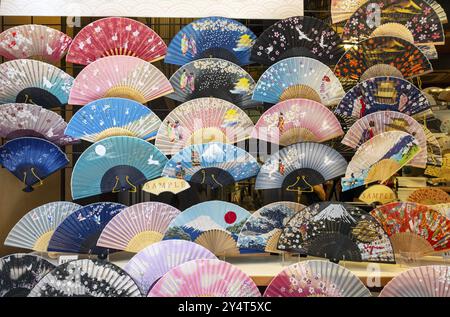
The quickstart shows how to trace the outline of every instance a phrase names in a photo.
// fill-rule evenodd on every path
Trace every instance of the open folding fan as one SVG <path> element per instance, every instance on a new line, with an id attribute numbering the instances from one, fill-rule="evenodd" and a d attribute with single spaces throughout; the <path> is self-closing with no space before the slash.
<path id="1" fill-rule="evenodd" d="M 421 204 L 426 205 L 433 205 L 446 203 L 450 203 L 450 195 L 441 189 L 437 188 L 422 188 L 416 190 L 409 195 L 407 201 Z"/>
<path id="2" fill-rule="evenodd" d="M 438 52 L 435 45 L 418 45 L 419 48 L 429 60 L 437 60 L 439 57 Z"/>
<path id="3" fill-rule="evenodd" d="M 150 297 L 260 297 L 261 295 L 257 287 L 250 277 L 248 276 L 238 268 L 226 262 L 214 259 L 197 259 L 177 266 L 169 271 L 153 286 L 148 295 Z"/>
<path id="4" fill-rule="evenodd" d="M 362 41 L 348 50 L 340 59 L 335 68 L 335 73 L 346 89 L 350 89 L 358 83 L 374 77 L 389 76 L 404 78 L 411 78 L 423 75 L 432 71 L 432 65 L 420 49 L 413 44 L 400 38 L 391 36 L 379 36 Z"/>
<path id="5" fill-rule="evenodd" d="M 435 135 L 425 126 L 423 126 L 427 141 L 427 148 L 428 164 L 430 165 L 439 166 L 443 165 L 443 159 L 442 150 L 440 145 Z"/>
<path id="6" fill-rule="evenodd" d="M 194 144 L 203 144 L 211 142 L 236 143 L 249 138 L 253 127 L 253 122 L 243 110 L 225 100 L 214 98 L 200 98 L 186 102 L 172 110 L 164 120 L 159 129 L 156 139 L 155 145 L 165 154 L 176 154 L 184 148 Z"/>
<path id="7" fill-rule="evenodd" d="M 305 141 L 324 142 L 340 136 L 344 134 L 339 121 L 335 116 L 328 108 L 317 102 L 305 99 L 290 99 L 279 103 L 269 109 L 260 117 L 253 130 L 252 137 L 269 142 L 286 146 L 300 142 Z"/>
<path id="8" fill-rule="evenodd" d="M 321 20 L 307 16 L 295 16 L 277 22 L 263 32 L 258 38 L 252 48 L 251 60 L 262 64 L 269 65 L 286 58 L 298 56 L 303 56 L 317 59 L 328 65 L 334 65 L 345 51 L 341 48 L 342 41 L 338 34 L 328 25 Z"/>
<path id="9" fill-rule="evenodd" d="M 92 102 L 79 109 L 71 119 L 66 130 L 66 134 L 90 142 L 97 142 L 107 137 L 116 136 L 132 136 L 148 140 L 156 138 L 156 133 L 161 123 L 161 121 L 158 116 L 145 106 L 133 100 L 120 98 L 104 98 Z"/>
<path id="10" fill-rule="evenodd" d="M 223 99 L 242 108 L 254 106 L 259 103 L 252 100 L 252 94 L 255 86 L 255 82 L 249 73 L 239 66 L 229 61 L 217 58 L 206 58 L 197 60 L 184 65 L 177 70 L 170 78 L 170 84 L 174 87 L 174 92 L 166 97 L 182 102 L 185 102 L 194 99 L 204 97 L 213 97 Z"/>
<path id="11" fill-rule="evenodd" d="M 136 191 L 138 186 L 143 184 L 147 181 L 159 177 L 168 159 L 153 145 L 141 139 L 135 137 L 119 136 L 114 136 L 102 140 L 93 144 L 85 151 L 82 154 L 75 164 L 72 175 L 71 184 L 73 198 L 78 199 L 110 192 L 115 193 L 128 190 L 132 192 Z"/>
<path id="12" fill-rule="evenodd" d="M 126 206 L 116 203 L 102 202 L 100 203 L 94 203 L 83 207 L 73 212 L 64 219 L 54 231 L 49 242 L 47 251 L 52 252 L 60 252 L 103 255 L 117 251 L 112 249 L 97 247 L 97 241 L 102 231 L 111 219 L 124 209 Z"/>
<path id="13" fill-rule="evenodd" d="M 368 0 L 356 10 L 348 20 L 343 30 L 342 40 L 346 42 L 358 42 L 369 37 L 374 36 L 393 35 L 417 44 L 445 44 L 445 36 L 443 27 L 436 12 L 425 0 L 404 0 L 400 1 L 386 0 Z"/>
<path id="14" fill-rule="evenodd" d="M 396 202 L 381 206 L 373 210 L 371 214 L 384 228 L 384 229 L 389 236 L 396 254 L 406 253 L 413 257 L 414 254 L 423 255 L 430 254 L 436 251 L 441 251 L 450 249 L 450 220 L 436 211 L 432 209 L 432 206 L 427 206 L 409 202 Z"/>
<path id="15" fill-rule="evenodd" d="M 384 185 L 372 185 L 363 192 L 359 197 L 360 200 L 368 204 L 378 203 L 379 204 L 386 204 L 397 200 L 396 194 L 395 193 L 391 188 Z"/>
<path id="16" fill-rule="evenodd" d="M 158 195 L 164 192 L 169 192 L 173 194 L 177 194 L 181 192 L 190 188 L 189 183 L 183 179 L 172 178 L 168 177 L 160 177 L 160 178 L 150 181 L 144 184 L 142 190 L 151 194 Z"/>
<path id="17" fill-rule="evenodd" d="M 68 103 L 69 96 L 74 80 L 71 76 L 53 65 L 40 61 L 25 59 L 20 59 L 7 62 L 0 65 L 0 104 L 9 103 L 32 103 L 47 108 L 52 108 L 64 105 Z"/>
<path id="18" fill-rule="evenodd" d="M 34 250 L 40 252 L 47 252 L 48 243 L 54 231 L 68 215 L 81 208 L 80 205 L 70 202 L 52 202 L 38 207 L 30 211 L 20 219 L 9 233 L 3 245 Z"/>
<path id="19" fill-rule="evenodd" d="M 259 79 L 254 90 L 253 99 L 257 101 L 275 104 L 290 99 L 299 98 L 310 99 L 328 106 L 336 105 L 345 94 L 341 84 L 332 71 L 328 66 L 315 59 L 304 57 L 292 57 L 280 61 L 268 68 Z"/>
<path id="20" fill-rule="evenodd" d="M 339 265 L 327 261 L 315 260 L 308 260 L 308 261 L 296 263 L 289 266 L 282 271 L 271 281 L 264 294 L 265 297 L 371 297 L 371 293 L 364 285 L 356 275 L 349 270 Z"/>
<path id="21" fill-rule="evenodd" d="M 144 248 L 163 239 L 165 233 L 170 223 L 181 211 L 167 204 L 156 202 L 143 202 L 124 209 L 122 212 L 109 222 L 103 230 L 97 242 L 98 246 L 137 253 Z"/>
<path id="22" fill-rule="evenodd" d="M 58 63 L 66 53 L 72 39 L 61 31 L 42 25 L 29 24 L 31 25 L 22 25 L 10 28 L 4 31 L 0 35 L 0 55 L 9 60 L 31 58 L 45 61 L 51 63 Z"/>
<path id="23" fill-rule="evenodd" d="M 379 262 L 395 262 L 394 252 L 389 237 L 378 222 L 372 216 L 361 209 L 348 204 L 324 202 L 311 205 L 294 215 L 285 226 L 278 240 L 278 249 L 297 253 L 326 258 L 334 262 L 342 260 L 350 261 Z"/>
<path id="24" fill-rule="evenodd" d="M 123 269 L 130 275 L 140 288 L 142 294 L 147 294 L 153 285 L 170 270 L 184 263 L 198 259 L 216 259 L 216 256 L 207 249 L 193 242 L 182 240 L 168 240 L 155 243 L 143 249 L 133 257 L 131 259 Z"/>
<path id="25" fill-rule="evenodd" d="M 167 163 L 162 173 L 165 176 L 183 179 L 190 182 L 209 185 L 213 188 L 221 187 L 256 176 L 259 170 L 259 164 L 253 156 L 244 150 L 235 146 L 228 144 L 215 142 L 211 143 L 194 145 L 185 148 L 181 151 L 173 156 Z"/>
<path id="26" fill-rule="evenodd" d="M 426 136 L 421 124 L 420 124 L 410 116 L 398 112 L 390 111 L 381 111 L 369 114 L 358 120 L 349 130 L 341 142 L 347 146 L 356 149 L 375 136 L 388 131 L 402 131 L 414 136 L 418 143 L 421 150 L 411 161 L 409 165 L 421 168 L 425 168 L 427 164 L 427 143 Z"/>
<path id="27" fill-rule="evenodd" d="M 237 238 L 240 231 L 245 222 L 250 215 L 248 211 L 237 205 L 222 201 L 209 201 L 197 204 L 187 209 L 177 216 L 170 224 L 166 232 L 164 239 L 180 239 L 192 241 L 205 247 L 217 255 L 232 254 L 238 254 L 239 250 L 236 245 Z"/>
<path id="28" fill-rule="evenodd" d="M 26 297 L 36 284 L 48 273 L 53 270 L 55 266 L 43 258 L 30 254 L 21 254 L 19 253 L 10 255 L 0 258 L 0 297 Z"/>
<path id="29" fill-rule="evenodd" d="M 278 252 L 277 249 L 278 239 L 283 229 L 287 223 L 294 215 L 306 206 L 297 203 L 285 201 L 287 202 L 277 202 L 264 206 L 252 214 L 243 225 L 238 237 L 237 245 L 243 252 L 247 251 L 274 252 Z"/>
<path id="30" fill-rule="evenodd" d="M 252 47 L 256 39 L 255 34 L 246 26 L 232 19 L 221 17 L 206 17 L 192 22 L 181 29 L 170 42 L 165 59 L 165 63 L 183 65 L 197 59 L 208 58 L 221 58 L 242 66 L 250 64 L 250 55 Z"/>
<path id="31" fill-rule="evenodd" d="M 132 19 L 121 17 L 108 17 L 93 22 L 84 27 L 75 37 L 70 47 L 66 58 L 67 62 L 85 65 L 89 64 L 96 60 L 107 56 L 118 55 L 125 55 L 137 57 L 148 62 L 152 62 L 163 58 L 167 50 L 167 46 L 158 34 L 153 30 L 144 24 Z"/>
<path id="32" fill-rule="evenodd" d="M 141 297 L 139 289 L 131 277 L 123 270 L 112 263 L 105 261 L 86 259 L 71 261 L 61 265 L 56 268 L 39 281 L 35 287 L 30 292 L 29 297 Z"/>
<path id="33" fill-rule="evenodd" d="M 345 191 L 375 182 L 379 182 L 383 183 L 386 181 L 404 166 L 409 164 L 421 151 L 419 144 L 415 137 L 405 132 L 399 131 L 385 132 L 375 136 L 360 146 L 347 168 L 345 175 L 341 180 L 343 191 Z"/>
<path id="34" fill-rule="evenodd" d="M 0 164 L 14 175 L 26 186 L 23 190 L 29 192 L 33 191 L 33 186 L 37 184 L 39 186 L 44 184 L 43 180 L 52 174 L 68 165 L 69 161 L 64 152 L 54 144 L 46 140 L 29 137 L 25 137 L 12 140 L 0 147 Z"/>
<path id="35" fill-rule="evenodd" d="M 140 103 L 145 103 L 168 94 L 173 91 L 172 87 L 168 80 L 162 72 L 150 63 L 142 60 L 136 57 L 128 56 L 108 56 L 100 59 L 88 65 L 79 73 L 74 82 L 73 87 L 70 93 L 69 104 L 84 105 L 101 98 L 114 97 L 126 98 L 134 100 Z"/>
<path id="36" fill-rule="evenodd" d="M 289 146 L 274 154 L 264 163 L 256 179 L 255 189 L 268 189 L 285 188 L 296 191 L 307 191 L 312 189 L 312 187 L 343 175 L 347 166 L 346 160 L 336 151 L 331 147 L 317 143 L 304 142 Z"/>
<path id="37" fill-rule="evenodd" d="M 446 265 L 431 265 L 427 266 L 424 266 L 412 268 L 396 276 L 384 287 L 379 295 L 381 297 L 450 297 L 450 266 Z"/>

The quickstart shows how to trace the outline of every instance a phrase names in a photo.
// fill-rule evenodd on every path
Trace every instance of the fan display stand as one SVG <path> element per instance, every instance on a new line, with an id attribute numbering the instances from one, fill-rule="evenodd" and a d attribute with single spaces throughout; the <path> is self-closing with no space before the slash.
<path id="1" fill-rule="evenodd" d="M 314 188 L 306 181 L 306 177 L 305 176 L 299 177 L 301 176 L 297 176 L 296 181 L 294 184 L 289 185 L 286 189 L 286 191 L 291 192 L 295 192 L 297 195 L 297 203 L 300 203 L 301 201 L 301 197 L 303 193 L 310 193 L 314 192 Z M 305 190 L 298 186 L 299 181 L 300 182 L 303 181 L 309 188 Z"/>

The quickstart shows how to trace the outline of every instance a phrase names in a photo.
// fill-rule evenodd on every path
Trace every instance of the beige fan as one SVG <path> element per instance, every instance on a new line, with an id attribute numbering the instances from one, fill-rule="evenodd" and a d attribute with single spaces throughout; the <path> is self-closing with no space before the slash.
<path id="1" fill-rule="evenodd" d="M 236 242 L 231 235 L 227 232 L 223 230 L 217 229 L 212 229 L 204 232 L 196 238 L 194 242 L 206 248 L 216 255 L 219 256 L 224 256 L 237 255 L 240 253 Z"/>
<path id="2" fill-rule="evenodd" d="M 282 229 L 277 229 L 275 230 L 274 230 L 271 236 L 267 241 L 265 252 L 274 253 L 278 253 L 281 251 L 277 249 L 278 243 L 278 241 L 283 231 Z"/>
<path id="3" fill-rule="evenodd" d="M 407 27 L 402 24 L 398 23 L 387 23 L 382 25 L 381 25 L 375 29 L 372 33 L 370 37 L 381 36 L 392 36 L 396 37 L 401 38 L 411 43 L 414 43 L 414 39 L 413 35 L 409 30 Z"/>
<path id="4" fill-rule="evenodd" d="M 425 205 L 433 205 L 446 203 L 450 203 L 450 196 L 444 191 L 440 189 L 436 188 L 422 188 L 415 191 L 409 195 L 407 201 L 419 203 Z"/>
<path id="5" fill-rule="evenodd" d="M 401 233 L 397 233 L 389 237 L 395 252 L 397 254 L 409 256 L 412 258 L 419 258 L 423 256 L 432 254 L 435 252 L 432 245 L 425 239 L 421 237 L 415 233 L 409 232 L 405 232 Z"/>
<path id="6" fill-rule="evenodd" d="M 291 86 L 283 91 L 283 92 L 280 96 L 280 101 L 285 101 L 291 99 L 299 99 L 297 98 L 313 100 L 321 104 L 321 98 L 319 94 L 317 93 L 315 89 L 314 89 L 309 86 L 301 84 Z"/>
<path id="7" fill-rule="evenodd" d="M 384 76 L 392 77 L 403 78 L 403 75 L 401 71 L 395 67 L 387 64 L 377 64 L 375 65 L 370 67 L 361 75 L 360 82 L 363 82 L 369 79 L 377 77 L 386 77 Z"/>
<path id="8" fill-rule="evenodd" d="M 381 179 L 382 180 L 387 180 L 394 174 L 392 173 L 401 169 L 402 165 L 395 161 L 391 159 L 385 159 L 378 162 L 371 167 L 368 174 L 367 179 L 366 179 L 368 184 L 369 183 L 375 182 Z"/>

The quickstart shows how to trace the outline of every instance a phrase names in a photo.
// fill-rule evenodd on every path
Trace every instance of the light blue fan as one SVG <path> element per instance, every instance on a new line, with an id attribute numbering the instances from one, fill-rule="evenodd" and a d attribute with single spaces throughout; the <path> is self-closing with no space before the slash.
<path id="1" fill-rule="evenodd" d="M 163 175 L 174 178 L 181 178 L 196 183 L 209 185 L 214 188 L 220 187 L 256 176 L 259 170 L 259 165 L 254 157 L 244 150 L 232 145 L 215 142 L 212 143 L 193 145 L 184 149 L 173 156 L 168 162 L 164 168 Z"/>
<path id="2" fill-rule="evenodd" d="M 250 64 L 250 56 L 252 47 L 256 39 L 255 34 L 246 26 L 234 20 L 222 17 L 207 17 L 195 21 L 182 28 L 170 42 L 165 59 L 166 63 L 178 65 L 183 65 L 197 59 L 214 57 L 224 59 L 232 62 L 241 66 Z"/>
<path id="3" fill-rule="evenodd" d="M 88 205 L 79 209 L 68 216 L 55 230 L 49 242 L 48 247 L 48 252 L 61 252 L 85 254 L 91 254 L 104 255 L 116 251 L 96 246 L 97 241 L 102 231 L 111 219 L 127 206 L 121 204 L 108 202 L 101 202 Z"/>
<path id="4" fill-rule="evenodd" d="M 91 142 L 95 142 L 107 137 L 124 135 L 138 137 L 146 140 L 155 138 L 161 122 L 158 116 L 145 106 L 133 100 L 120 98 L 106 98 L 94 101 L 86 105 L 76 112 L 68 124 L 65 134 Z"/>
<path id="5" fill-rule="evenodd" d="M 80 157 L 75 164 L 73 172 L 71 185 L 73 198 L 78 199 L 110 192 L 114 193 L 128 190 L 135 192 L 138 186 L 150 180 L 160 177 L 167 160 L 166 156 L 159 151 L 155 146 L 139 138 L 122 136 L 117 136 L 104 139 L 91 145 Z"/>

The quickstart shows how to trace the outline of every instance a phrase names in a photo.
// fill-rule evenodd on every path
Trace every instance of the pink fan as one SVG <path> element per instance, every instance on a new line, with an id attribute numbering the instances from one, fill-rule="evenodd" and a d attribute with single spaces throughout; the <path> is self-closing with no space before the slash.
<path id="1" fill-rule="evenodd" d="M 116 55 L 123 55 L 134 56 L 149 62 L 153 62 L 165 57 L 167 46 L 158 34 L 153 30 L 144 24 L 132 19 L 120 17 L 111 17 L 101 19 L 91 23 L 82 29 L 75 37 L 69 50 L 66 60 L 72 63 L 87 65 L 102 57 Z"/>
<path id="2" fill-rule="evenodd" d="M 138 252 L 149 245 L 162 240 L 167 229 L 170 223 L 181 211 L 167 204 L 156 202 L 146 202 L 134 205 L 125 209 L 110 221 L 103 230 L 97 242 L 97 246 L 126 251 L 131 252 Z"/>
<path id="3" fill-rule="evenodd" d="M 141 103 L 145 103 L 149 101 L 171 93 L 173 89 L 170 83 L 163 73 L 150 63 L 136 57 L 126 56 L 110 56 L 98 60 L 90 64 L 83 69 L 76 78 L 69 98 L 69 103 L 76 105 L 84 105 L 100 98 L 115 97 L 131 99 Z"/>
<path id="4" fill-rule="evenodd" d="M 165 274 L 154 286 L 150 291 L 148 297 L 257 297 L 262 296 L 252 279 L 235 266 L 223 261 L 212 259 L 199 259 L 184 263 L 174 268 Z"/>

